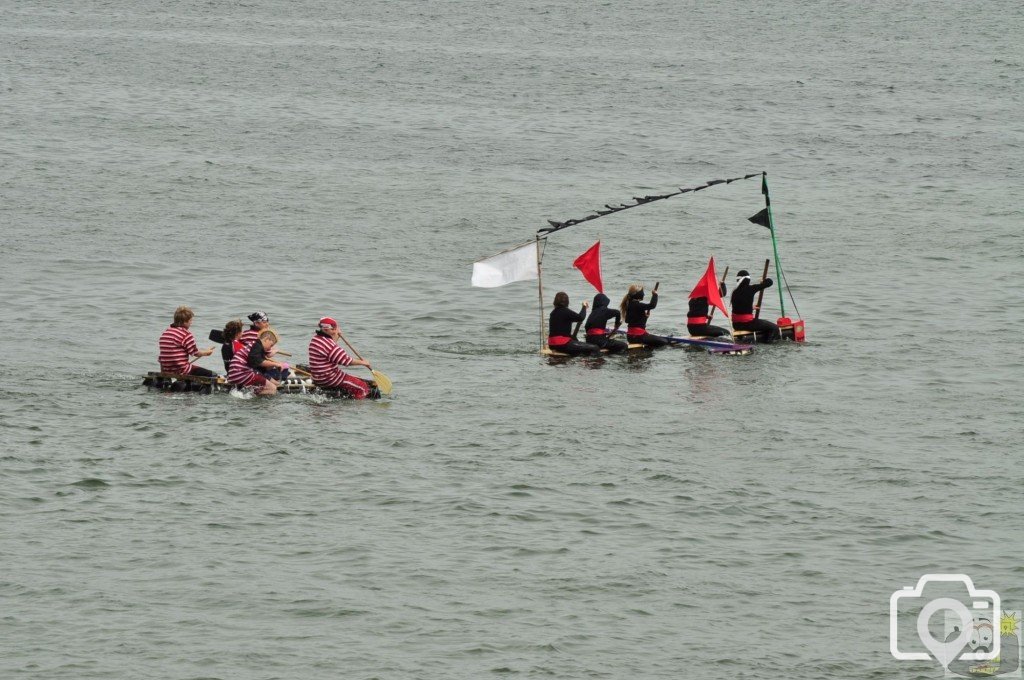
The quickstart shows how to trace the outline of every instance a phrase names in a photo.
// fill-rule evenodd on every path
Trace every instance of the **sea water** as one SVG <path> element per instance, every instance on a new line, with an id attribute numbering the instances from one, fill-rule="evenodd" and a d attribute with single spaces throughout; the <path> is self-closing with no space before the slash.
<path id="1" fill-rule="evenodd" d="M 1024 9 L 1019 2 L 770 3 L 483 1 L 12 2 L 0 1 L 0 199 L 3 365 L 0 381 L 0 661 L 3 678 L 818 678 L 939 677 L 937 664 L 897 662 L 888 652 L 888 595 L 927 572 L 964 572 L 1002 594 L 1005 608 L 1021 607 L 1022 271 Z M 782 262 L 791 291 L 784 312 L 806 319 L 809 338 L 733 358 L 677 349 L 636 356 L 560 362 L 538 356 L 538 288 L 531 282 L 484 290 L 468 286 L 472 261 L 533 238 L 537 229 L 641 196 L 767 170 Z M 713 254 L 720 270 L 748 269 L 757 280 L 772 249 L 768 231 L 746 220 L 764 206 L 757 177 L 625 211 L 553 234 L 544 250 L 544 316 L 559 289 L 576 305 L 594 294 L 570 262 L 600 238 L 606 291 L 616 304 L 630 283 L 661 284 L 652 330 L 683 334 L 687 296 Z M 333 315 L 356 348 L 395 381 L 395 399 L 362 403 L 297 396 L 257 399 L 146 392 L 141 377 L 156 366 L 157 338 L 179 304 L 194 308 L 196 336 L 262 309 L 299 361 L 319 316 Z M 765 294 L 765 317 L 781 314 L 777 285 Z"/>

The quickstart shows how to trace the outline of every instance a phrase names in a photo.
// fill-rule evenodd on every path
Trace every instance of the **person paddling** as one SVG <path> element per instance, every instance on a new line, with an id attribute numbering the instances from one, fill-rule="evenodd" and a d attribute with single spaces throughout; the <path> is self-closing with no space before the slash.
<path id="1" fill-rule="evenodd" d="M 731 296 L 732 322 L 734 330 L 749 331 L 764 335 L 764 339 L 758 338 L 762 342 L 772 343 L 781 338 L 781 334 L 777 325 L 766 320 L 755 318 L 754 309 L 754 297 L 756 293 L 772 286 L 773 282 L 771 278 L 766 278 L 759 284 L 750 284 L 750 276 L 747 270 L 740 270 L 737 275 L 737 285 Z"/>
<path id="2" fill-rule="evenodd" d="M 172 323 L 162 334 L 159 339 L 159 352 L 158 359 L 162 373 L 211 377 L 216 374 L 212 371 L 195 365 L 189 361 L 189 356 L 202 357 L 211 355 L 215 351 L 213 347 L 203 350 L 198 350 L 194 334 L 189 330 L 195 313 L 187 306 L 180 306 L 175 310 Z"/>
<path id="3" fill-rule="evenodd" d="M 267 329 L 259 333 L 256 341 L 247 345 L 243 345 L 234 355 L 231 361 L 227 377 L 229 382 L 239 388 L 251 387 L 259 395 L 271 395 L 276 393 L 278 382 L 259 373 L 249 361 L 249 354 L 254 347 L 259 346 L 266 352 L 270 351 L 279 339 L 274 331 Z"/>
<path id="4" fill-rule="evenodd" d="M 364 381 L 340 370 L 339 366 L 362 366 L 370 368 L 369 362 L 361 359 L 352 359 L 348 354 L 337 342 L 341 335 L 340 329 L 337 321 L 330 317 L 323 317 L 319 320 L 317 329 L 310 341 L 308 350 L 310 370 L 314 383 L 320 387 L 343 390 L 356 399 L 365 399 L 370 393 L 370 386 Z"/>
<path id="5" fill-rule="evenodd" d="M 632 284 L 620 305 L 620 310 L 627 327 L 627 339 L 629 343 L 642 344 L 650 348 L 661 347 L 669 344 L 665 339 L 649 334 L 646 329 L 646 325 L 650 312 L 657 307 L 658 299 L 657 284 L 652 292 L 650 304 L 642 302 L 645 296 L 643 285 L 638 284 Z"/>
<path id="6" fill-rule="evenodd" d="M 612 353 L 620 352 L 629 348 L 626 342 L 610 339 L 607 324 L 613 318 L 615 323 L 611 333 L 613 334 L 618 331 L 621 325 L 621 314 L 619 310 L 609 307 L 610 299 L 602 293 L 597 293 L 593 300 L 593 306 L 585 323 L 586 335 L 586 342 Z"/>
<path id="7" fill-rule="evenodd" d="M 691 336 L 711 337 L 731 336 L 730 331 L 719 326 L 711 325 L 709 316 L 710 310 L 708 297 L 702 296 L 689 299 L 687 318 L 687 329 Z M 727 290 L 724 281 L 718 284 L 719 296 L 726 296 Z"/>
<path id="8" fill-rule="evenodd" d="M 572 337 L 573 324 L 583 322 L 585 318 L 588 303 L 584 301 L 579 313 L 569 310 L 569 298 L 567 293 L 560 291 L 555 295 L 553 303 L 554 307 L 549 316 L 549 327 L 548 346 L 551 350 L 574 356 L 597 353 L 600 348 L 593 344 L 580 342 Z"/>

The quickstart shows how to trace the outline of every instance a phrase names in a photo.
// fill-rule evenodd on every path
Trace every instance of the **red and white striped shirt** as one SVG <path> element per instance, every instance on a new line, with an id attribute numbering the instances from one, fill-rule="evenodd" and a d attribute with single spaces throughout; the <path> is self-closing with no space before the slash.
<path id="1" fill-rule="evenodd" d="M 159 354 L 158 359 L 162 372 L 167 373 L 186 375 L 192 371 L 193 367 L 188 360 L 189 356 L 199 356 L 195 338 L 188 328 L 171 326 L 164 331 L 159 340 Z"/>
<path id="2" fill-rule="evenodd" d="M 345 373 L 339 369 L 337 365 L 347 366 L 351 365 L 353 359 L 333 339 L 328 336 L 317 333 L 311 339 L 308 350 L 310 371 L 315 384 L 326 387 L 336 387 L 341 386 L 346 377 Z"/>
<path id="3" fill-rule="evenodd" d="M 248 364 L 248 357 L 253 344 L 250 343 L 245 345 L 235 353 L 229 365 L 227 378 L 230 383 L 240 387 L 247 386 L 260 381 L 262 376 L 252 369 Z"/>
<path id="4" fill-rule="evenodd" d="M 237 340 L 239 342 L 244 346 L 250 345 L 257 340 L 261 331 L 257 329 L 251 328 L 242 333 Z"/>

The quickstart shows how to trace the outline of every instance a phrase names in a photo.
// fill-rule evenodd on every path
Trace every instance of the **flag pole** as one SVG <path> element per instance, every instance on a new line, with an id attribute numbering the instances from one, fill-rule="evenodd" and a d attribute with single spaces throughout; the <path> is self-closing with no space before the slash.
<path id="1" fill-rule="evenodd" d="M 765 198 L 768 221 L 772 241 L 777 278 L 776 279 L 780 301 L 781 318 L 786 316 L 782 289 L 783 285 L 780 269 L 780 262 L 773 220 L 766 172 L 762 172 L 762 192 Z"/>
<path id="2" fill-rule="evenodd" d="M 708 325 L 713 318 L 716 308 L 712 306 L 709 310 L 708 319 Z M 721 283 L 725 283 L 727 275 L 729 270 L 729 266 L 727 266 L 722 276 Z"/>
<path id="3" fill-rule="evenodd" d="M 544 316 L 544 303 L 541 264 L 542 259 L 541 248 L 541 238 L 539 234 L 536 235 L 536 254 L 537 260 L 539 312 L 539 327 L 540 349 L 542 352 L 545 347 Z"/>

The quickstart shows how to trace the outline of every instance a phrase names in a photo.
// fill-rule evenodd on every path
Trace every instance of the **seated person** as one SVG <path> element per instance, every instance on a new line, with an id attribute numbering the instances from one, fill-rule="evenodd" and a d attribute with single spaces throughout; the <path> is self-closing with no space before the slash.
<path id="1" fill-rule="evenodd" d="M 252 387 L 258 395 L 271 395 L 276 393 L 278 382 L 273 379 L 269 379 L 255 370 L 249 361 L 249 355 L 252 348 L 260 345 L 264 352 L 269 351 L 277 342 L 276 333 L 269 329 L 260 333 L 255 343 L 243 347 L 235 353 L 231 361 L 227 378 L 229 382 L 239 388 Z"/>
<path id="2" fill-rule="evenodd" d="M 189 361 L 190 356 L 199 357 L 208 356 L 213 353 L 213 348 L 199 350 L 190 328 L 194 315 L 193 311 L 187 306 L 180 306 L 175 310 L 172 324 L 162 334 L 159 340 L 159 354 L 158 359 L 162 373 L 211 377 L 215 375 L 213 371 L 197 366 Z"/>
<path id="3" fill-rule="evenodd" d="M 242 345 L 240 339 L 243 329 L 243 323 L 239 320 L 235 320 L 227 323 L 222 332 L 222 357 L 226 371 L 230 371 L 230 362 L 236 352 L 241 349 Z"/>
<path id="4" fill-rule="evenodd" d="M 353 365 L 371 367 L 367 361 L 359 359 L 352 359 L 348 354 L 337 342 L 341 334 L 338 324 L 332 317 L 324 317 L 319 320 L 317 330 L 311 340 L 308 349 L 310 370 L 315 384 L 321 387 L 333 389 L 341 389 L 349 393 L 354 399 L 365 399 L 370 392 L 370 386 L 364 381 L 340 370 L 339 366 L 348 366 Z"/>

